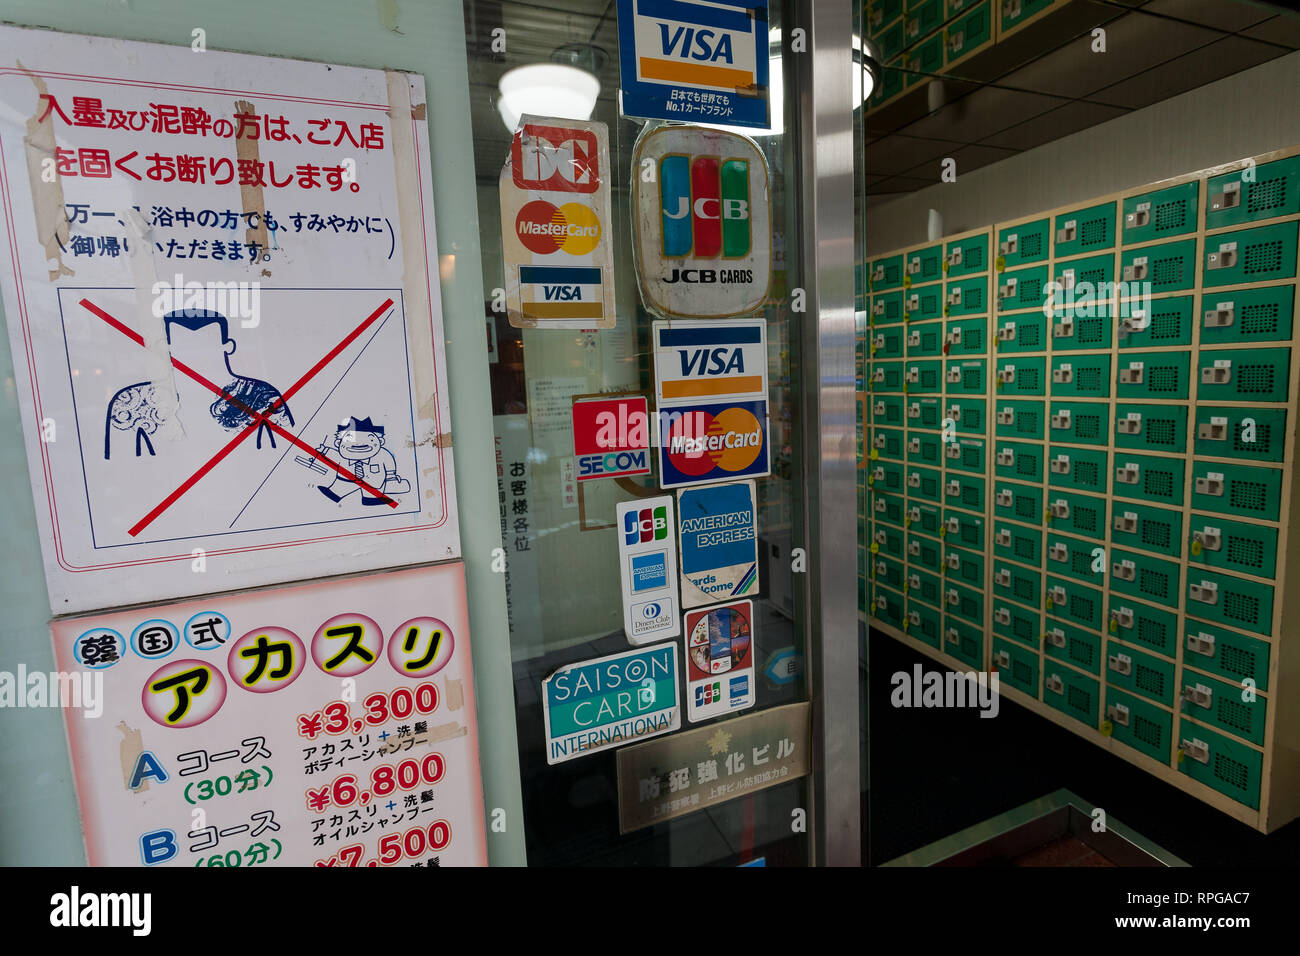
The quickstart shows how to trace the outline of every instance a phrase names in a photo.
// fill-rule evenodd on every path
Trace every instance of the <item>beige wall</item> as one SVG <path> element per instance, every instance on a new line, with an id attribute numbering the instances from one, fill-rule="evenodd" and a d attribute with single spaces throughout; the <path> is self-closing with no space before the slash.
<path id="1" fill-rule="evenodd" d="M 958 167 L 956 183 L 940 183 L 869 209 L 866 216 L 866 248 L 869 256 L 925 241 L 928 209 L 937 209 L 943 217 L 942 233 L 950 234 L 1014 218 L 1286 146 L 1300 144 L 1300 111 L 1295 102 L 1300 86 L 1300 50 L 1216 82 L 963 175 Z"/>

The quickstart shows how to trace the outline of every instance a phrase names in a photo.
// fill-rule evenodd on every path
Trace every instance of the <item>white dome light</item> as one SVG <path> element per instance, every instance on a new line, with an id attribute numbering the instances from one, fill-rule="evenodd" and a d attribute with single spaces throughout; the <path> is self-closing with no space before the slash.
<path id="1" fill-rule="evenodd" d="M 498 109 L 508 129 L 512 132 L 516 129 L 521 115 L 528 114 L 568 119 L 589 120 L 600 93 L 600 81 L 591 73 L 574 67 L 549 63 L 538 63 L 512 69 L 502 76 L 499 83 Z"/>

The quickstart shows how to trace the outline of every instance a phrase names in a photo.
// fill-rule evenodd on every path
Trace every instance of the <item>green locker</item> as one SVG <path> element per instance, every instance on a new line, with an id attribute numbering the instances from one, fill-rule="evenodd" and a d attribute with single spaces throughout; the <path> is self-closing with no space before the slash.
<path id="1" fill-rule="evenodd" d="M 1180 772 L 1254 809 L 1258 809 L 1262 767 L 1262 754 L 1249 746 L 1219 734 L 1203 726 L 1184 721 L 1181 726 L 1178 753 L 1178 768 Z"/>
<path id="2" fill-rule="evenodd" d="M 938 576 L 929 572 L 908 566 L 904 590 L 905 595 L 910 599 L 918 599 L 938 609 L 942 604 L 942 582 Z"/>
<path id="3" fill-rule="evenodd" d="M 942 614 L 938 609 L 917 601 L 912 596 L 908 596 L 906 604 L 906 613 L 902 627 L 909 636 L 937 649 L 941 649 L 942 641 Z"/>
<path id="4" fill-rule="evenodd" d="M 1089 349 L 1109 349 L 1111 342 L 1111 330 L 1114 323 L 1111 317 L 1109 303 L 1090 301 L 1076 306 L 1068 304 L 1056 311 L 1051 323 L 1053 352 Z"/>
<path id="5" fill-rule="evenodd" d="M 1160 560 L 1147 555 L 1112 548 L 1110 552 L 1110 590 L 1114 593 L 1137 597 L 1175 609 L 1178 607 L 1181 567 L 1177 562 Z"/>
<path id="6" fill-rule="evenodd" d="M 1047 296 L 1047 286 L 1049 279 L 1048 265 L 1041 265 L 1001 273 L 996 280 L 997 307 L 999 312 L 1029 309 L 1041 310 Z"/>
<path id="7" fill-rule="evenodd" d="M 900 593 L 891 591 L 879 585 L 874 585 L 872 589 L 872 599 L 869 609 L 870 614 L 885 623 L 901 629 L 904 611 L 904 599 Z"/>
<path id="8" fill-rule="evenodd" d="M 1116 452 L 1114 464 L 1114 479 L 1113 494 L 1118 497 L 1139 499 L 1169 505 L 1182 506 L 1184 494 L 1185 460 L 1180 458 L 1135 454 L 1128 451 Z"/>
<path id="9" fill-rule="evenodd" d="M 950 388 L 949 395 L 945 400 L 947 407 L 947 417 L 955 423 L 955 430 L 962 434 L 987 434 L 987 402 L 981 398 L 956 398 L 952 397 Z"/>
<path id="10" fill-rule="evenodd" d="M 871 377 L 868 384 L 871 392 L 903 392 L 904 376 L 904 366 L 902 362 L 885 362 L 872 362 Z"/>
<path id="11" fill-rule="evenodd" d="M 1001 317 L 996 321 L 994 347 L 1000 353 L 1011 354 L 1025 352 L 1040 352 L 1047 350 L 1048 321 L 1042 311 Z"/>
<path id="12" fill-rule="evenodd" d="M 987 390 L 986 377 L 987 359 L 949 359 L 944 374 L 947 395 L 985 394 Z"/>
<path id="13" fill-rule="evenodd" d="M 1181 557 L 1183 512 L 1149 505 L 1115 501 L 1112 508 L 1112 542 L 1128 547 L 1135 547 L 1172 557 Z"/>
<path id="14" fill-rule="evenodd" d="M 1061 446 L 1051 446 L 1048 455 L 1049 486 L 1085 491 L 1102 494 L 1107 492 L 1109 468 L 1109 452 L 1103 449 L 1084 449 Z"/>
<path id="15" fill-rule="evenodd" d="M 1100 687 L 1098 681 L 1053 662 L 1044 664 L 1043 700 L 1050 706 L 1094 729 L 1098 726 Z"/>
<path id="16" fill-rule="evenodd" d="M 1010 558 L 1020 562 L 1036 566 L 1041 564 L 1043 535 L 1041 531 L 1006 522 L 997 522 L 994 534 L 994 555 L 998 557 Z"/>
<path id="17" fill-rule="evenodd" d="M 873 558 L 884 556 L 900 559 L 904 557 L 903 530 L 880 523 L 875 523 L 873 530 L 872 548 Z"/>
<path id="18" fill-rule="evenodd" d="M 1181 346 L 1190 346 L 1195 317 L 1194 296 L 1167 296 L 1144 303 L 1140 300 L 1128 300 L 1121 303 L 1118 330 L 1118 344 L 1121 349 Z M 1121 368 L 1125 364 L 1121 358 Z"/>
<path id="19" fill-rule="evenodd" d="M 905 505 L 903 498 L 881 492 L 869 492 L 870 505 L 874 519 L 901 527 L 903 526 Z"/>
<path id="20" fill-rule="evenodd" d="M 1243 169 L 1212 178 L 1207 183 L 1206 228 L 1213 229 L 1236 224 L 1294 214 L 1300 211 L 1300 157 L 1295 156 L 1253 167 L 1253 181 L 1243 182 Z"/>
<path id="21" fill-rule="evenodd" d="M 918 532 L 935 537 L 941 537 L 940 531 L 942 524 L 941 510 L 936 506 L 914 501 L 909 501 L 905 510 L 903 525 L 911 532 Z"/>
<path id="22" fill-rule="evenodd" d="M 1125 353 L 1118 361 L 1116 377 L 1116 398 L 1139 399 L 1189 399 L 1190 363 L 1190 352 L 1168 350 L 1154 352 L 1136 353 Z"/>
<path id="23" fill-rule="evenodd" d="M 1044 636 L 1043 648 L 1045 654 L 1051 658 L 1068 662 L 1095 675 L 1100 674 L 1101 648 L 1101 637 L 1091 632 L 1056 621 L 1049 623 Z"/>
<path id="24" fill-rule="evenodd" d="M 923 468 L 910 463 L 907 467 L 907 498 L 922 498 L 936 503 L 940 501 L 940 493 L 944 485 L 944 478 L 942 473 L 934 468 Z"/>
<path id="25" fill-rule="evenodd" d="M 904 590 L 904 579 L 905 571 L 903 563 L 879 553 L 872 558 L 872 571 L 874 580 L 881 584 L 900 590 Z"/>
<path id="26" fill-rule="evenodd" d="M 1186 624 L 1184 664 L 1219 676 L 1239 686 L 1246 680 L 1253 680 L 1257 689 L 1267 691 L 1269 684 L 1270 645 L 1264 641 L 1190 619 Z"/>
<path id="27" fill-rule="evenodd" d="M 1038 606 L 1042 593 L 1042 578 L 1039 572 L 1030 570 L 1008 562 L 996 562 L 994 568 L 993 580 L 995 592 L 998 596 L 1008 598 L 1025 605 Z M 1036 640 L 1040 631 L 1036 626 L 1031 632 L 1031 640 Z"/>
<path id="28" fill-rule="evenodd" d="M 1070 301 L 1078 303 L 1109 299 L 1111 286 L 1117 281 L 1114 253 L 1098 255 L 1055 262 L 1054 277 L 1058 290 L 1058 301 Z"/>
<path id="29" fill-rule="evenodd" d="M 1160 451 L 1183 454 L 1186 448 L 1187 408 L 1183 406 L 1165 405 L 1140 405 L 1118 404 L 1115 409 L 1115 447 Z"/>
<path id="30" fill-rule="evenodd" d="M 982 589 L 984 585 L 985 558 L 980 553 L 945 545 L 941 574 L 947 579 L 969 586 Z"/>
<path id="31" fill-rule="evenodd" d="M 914 321 L 905 328 L 906 353 L 908 358 L 923 357 L 938 357 L 944 354 L 945 337 L 942 322 L 928 321 L 918 324 Z"/>
<path id="32" fill-rule="evenodd" d="M 956 584 L 950 580 L 946 580 L 944 586 L 944 594 L 945 608 L 949 614 L 954 614 L 974 624 L 984 625 L 984 596 L 982 591 Z"/>
<path id="33" fill-rule="evenodd" d="M 1115 241 L 1116 203 L 1111 202 L 1059 214 L 1055 217 L 1053 254 L 1057 259 L 1114 247 Z"/>
<path id="34" fill-rule="evenodd" d="M 985 506 L 985 478 L 950 473 L 945 476 L 945 499 L 947 504 L 975 511 L 983 511 Z"/>
<path id="35" fill-rule="evenodd" d="M 932 76 L 941 72 L 944 60 L 944 49 L 943 34 L 939 32 L 911 46 L 903 60 L 904 67 L 911 75 L 905 78 L 905 88 L 910 88 L 924 83 Z"/>
<path id="36" fill-rule="evenodd" d="M 1054 490 L 1050 491 L 1047 507 L 1048 525 L 1054 530 L 1096 539 L 1100 543 L 1104 538 L 1106 526 L 1107 499 L 1090 495 Z"/>
<path id="37" fill-rule="evenodd" d="M 882 71 L 881 83 L 872 91 L 869 103 L 873 110 L 896 96 L 904 90 L 905 73 L 895 66 L 887 66 Z M 882 51 L 893 47 L 892 54 L 897 55 L 901 50 L 903 33 L 901 20 L 881 33 L 880 39 Z M 884 55 L 883 59 L 887 62 L 894 57 Z"/>
<path id="38" fill-rule="evenodd" d="M 943 249 L 941 245 L 936 245 L 906 253 L 904 257 L 904 287 L 917 286 L 933 282 L 940 282 L 943 277 Z M 940 286 L 937 293 L 941 297 L 942 291 Z"/>
<path id="39" fill-rule="evenodd" d="M 984 551 L 984 521 L 982 517 L 947 508 L 944 511 L 944 523 L 940 535 L 951 545 L 958 545 L 980 551 Z"/>
<path id="40" fill-rule="evenodd" d="M 993 633 L 1001 637 L 1011 638 L 1036 650 L 1041 639 L 1042 629 L 1042 618 L 1039 611 L 1022 607 L 1008 601 L 995 600 L 993 610 Z"/>
<path id="41" fill-rule="evenodd" d="M 1115 640 L 1110 640 L 1106 648 L 1106 683 L 1170 707 L 1175 704 L 1175 670 L 1174 663 L 1126 646 Z"/>
<path id="42" fill-rule="evenodd" d="M 983 669 L 983 631 L 953 615 L 944 615 L 944 651 L 950 655 L 977 669 Z"/>
<path id="43" fill-rule="evenodd" d="M 1281 469 L 1195 460 L 1193 464 L 1193 488 L 1191 506 L 1199 510 L 1238 515 L 1273 521 L 1279 521 L 1282 478 Z"/>
<path id="44" fill-rule="evenodd" d="M 1123 242 L 1127 245 L 1196 232 L 1198 219 L 1199 181 L 1194 181 L 1126 198 L 1123 202 Z"/>
<path id="45" fill-rule="evenodd" d="M 1186 611 L 1188 615 L 1213 621 L 1258 634 L 1270 635 L 1272 627 L 1274 591 L 1273 586 L 1195 567 L 1189 567 Z"/>
<path id="46" fill-rule="evenodd" d="M 945 248 L 944 272 L 949 279 L 986 272 L 989 268 L 988 245 L 989 241 L 987 232 L 948 242 Z"/>
<path id="47" fill-rule="evenodd" d="M 948 470 L 968 472 L 983 475 L 986 471 L 986 441 L 981 438 L 956 438 L 945 443 L 945 456 Z"/>
<path id="48" fill-rule="evenodd" d="M 1295 277 L 1297 265 L 1297 233 L 1300 223 L 1292 221 L 1207 237 L 1202 284 L 1205 288 L 1244 283 L 1261 282 Z"/>
<path id="49" fill-rule="evenodd" d="M 1129 599 L 1112 592 L 1109 597 L 1108 633 L 1130 643 L 1139 645 L 1170 657 L 1174 657 L 1178 636 L 1178 615 L 1174 612 Z"/>
<path id="50" fill-rule="evenodd" d="M 984 318 L 950 320 L 947 324 L 946 339 L 949 356 L 956 357 L 966 355 L 982 355 L 988 353 L 988 321 Z"/>
<path id="51" fill-rule="evenodd" d="M 998 441 L 995 462 L 995 475 L 1000 478 L 1011 478 L 1029 482 L 1041 483 L 1043 479 L 1043 446 L 1035 444 L 1005 441 Z"/>
<path id="52" fill-rule="evenodd" d="M 992 2 L 976 4 L 969 12 L 950 23 L 945 30 L 946 64 L 951 64 L 992 41 Z M 954 6 L 964 8 L 970 4 L 961 0 L 948 0 L 948 11 L 950 16 L 955 13 Z"/>
<path id="53" fill-rule="evenodd" d="M 1197 401 L 1287 402 L 1291 351 L 1287 348 L 1208 349 L 1199 353 Z"/>
<path id="54" fill-rule="evenodd" d="M 1106 706 L 1103 733 L 1109 730 L 1115 741 L 1166 764 L 1169 760 L 1172 747 L 1172 713 L 1108 685 L 1106 692 Z"/>
<path id="55" fill-rule="evenodd" d="M 1056 396 L 1105 398 L 1110 396 L 1110 355 L 1075 355 L 1051 358 L 1051 395 Z"/>
<path id="56" fill-rule="evenodd" d="M 918 428 L 939 429 L 942 425 L 942 399 L 933 397 L 907 397 L 906 402 L 906 416 L 908 429 Z"/>
<path id="57" fill-rule="evenodd" d="M 905 41 L 909 46 L 928 37 L 941 26 L 945 18 L 944 0 L 914 0 L 906 5 L 904 17 L 905 31 Z"/>
<path id="58" fill-rule="evenodd" d="M 1107 445 L 1109 406 L 1106 402 L 1067 401 L 1053 400 L 1050 404 L 1050 438 L 1054 440 L 1083 444 Z"/>
<path id="59" fill-rule="evenodd" d="M 999 272 L 1019 266 L 1046 260 L 1049 254 L 1050 242 L 1050 221 L 1045 218 L 1008 227 L 999 232 L 997 266 Z"/>
<path id="60" fill-rule="evenodd" d="M 946 282 L 944 315 L 951 316 L 977 315 L 988 311 L 988 291 L 989 281 L 986 275 Z"/>
<path id="61" fill-rule="evenodd" d="M 906 542 L 909 567 L 919 567 L 940 573 L 943 569 L 941 557 L 942 546 L 938 540 L 909 530 L 906 536 Z"/>
<path id="62" fill-rule="evenodd" d="M 1189 563 L 1243 573 L 1265 578 L 1275 578 L 1279 531 L 1271 526 L 1252 524 L 1216 516 L 1193 514 L 1190 520 Z"/>
<path id="63" fill-rule="evenodd" d="M 881 360 L 903 358 L 906 339 L 906 327 L 899 325 L 894 326 L 882 326 L 873 328 L 868 337 L 870 344 L 869 355 L 874 360 Z"/>
<path id="64" fill-rule="evenodd" d="M 1197 240 L 1193 238 L 1134 249 L 1122 249 L 1120 278 L 1123 283 L 1130 284 L 1127 293 L 1135 297 L 1148 292 L 1154 294 L 1188 290 L 1194 287 L 1196 266 Z"/>
<path id="65" fill-rule="evenodd" d="M 904 377 L 903 391 L 910 393 L 935 393 L 943 391 L 943 373 L 941 360 L 919 360 L 907 362 Z"/>
<path id="66" fill-rule="evenodd" d="M 905 487 L 903 465 L 891 462 L 877 461 L 872 463 L 868 470 L 867 482 L 869 487 L 879 491 L 886 491 L 896 493 L 902 493 Z"/>
<path id="67" fill-rule="evenodd" d="M 1244 693 L 1242 687 L 1184 670 L 1180 690 L 1182 712 L 1198 721 L 1262 746 L 1264 741 L 1267 706 L 1267 698 Z"/>
<path id="68" fill-rule="evenodd" d="M 1046 386 L 1046 358 L 1042 356 L 1030 356 L 1026 357 L 1001 357 L 997 359 L 994 375 L 998 393 L 1009 396 L 1044 395 Z"/>
<path id="69" fill-rule="evenodd" d="M 1278 286 L 1208 292 L 1201 296 L 1201 345 L 1245 342 L 1289 341 L 1292 336 L 1295 300 L 1295 285 Z"/>
<path id="70" fill-rule="evenodd" d="M 1268 462 L 1282 462 L 1285 448 L 1286 410 L 1282 409 L 1198 406 L 1196 410 L 1196 435 L 1194 447 L 1195 454 L 1216 457 L 1238 458 Z"/>
<path id="71" fill-rule="evenodd" d="M 873 427 L 871 434 L 871 446 L 877 458 L 882 458 L 901 461 L 904 456 L 904 432 L 900 429 L 896 429 L 881 427 Z"/>
<path id="72" fill-rule="evenodd" d="M 871 327 L 903 323 L 903 295 L 901 291 L 874 294 L 872 298 L 869 320 Z"/>
<path id="73" fill-rule="evenodd" d="M 871 0 L 866 7 L 866 17 L 868 36 L 874 38 L 878 35 L 879 30 L 902 15 L 903 11 L 903 0 Z"/>
<path id="74" fill-rule="evenodd" d="M 906 446 L 907 452 L 907 463 L 912 464 L 922 464 L 937 467 L 942 464 L 942 441 L 939 434 L 930 434 L 909 430 L 907 434 Z"/>
<path id="75" fill-rule="evenodd" d="M 1030 650 L 1017 644 L 995 637 L 992 643 L 992 667 L 998 674 L 1000 684 L 1004 684 L 1032 697 L 1037 697 L 1038 689 L 1039 655 L 1036 650 Z"/>
<path id="76" fill-rule="evenodd" d="M 1000 518 L 1008 518 L 1034 524 L 1041 524 L 1043 512 L 1043 490 L 1039 487 L 1024 485 L 1000 480 L 996 483 L 994 498 L 996 516 Z"/>
<path id="77" fill-rule="evenodd" d="M 1047 565 L 1050 572 L 1066 575 L 1081 582 L 1099 587 L 1105 586 L 1105 550 L 1097 540 L 1086 540 L 1074 538 L 1050 531 L 1047 535 Z"/>
<path id="78" fill-rule="evenodd" d="M 898 395 L 878 395 L 873 397 L 871 401 L 872 419 L 873 426 L 886 425 L 901 426 L 903 422 L 903 398 Z"/>
<path id="79" fill-rule="evenodd" d="M 901 288 L 903 283 L 903 256 L 899 254 L 878 259 L 872 263 L 870 277 L 870 289 L 874 293 Z M 898 297 L 901 303 L 901 293 Z"/>
<path id="80" fill-rule="evenodd" d="M 917 601 L 912 596 L 908 596 L 906 605 L 907 609 L 902 628 L 911 637 L 937 649 L 941 649 L 942 641 L 942 614 L 938 609 Z"/>
<path id="81" fill-rule="evenodd" d="M 1049 576 L 1046 579 L 1047 586 L 1045 604 L 1047 614 L 1094 630 L 1101 630 L 1103 610 L 1103 592 L 1071 580 Z"/>

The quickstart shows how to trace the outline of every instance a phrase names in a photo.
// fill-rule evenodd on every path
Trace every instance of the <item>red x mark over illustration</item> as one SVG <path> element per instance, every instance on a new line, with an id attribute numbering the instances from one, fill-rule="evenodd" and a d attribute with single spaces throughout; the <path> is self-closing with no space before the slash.
<path id="1" fill-rule="evenodd" d="M 170 362 L 175 368 L 252 418 L 248 425 L 210 459 L 133 526 L 128 530 L 131 536 L 136 536 L 174 503 L 263 424 L 320 462 L 361 487 L 367 493 L 394 508 L 398 506 L 397 502 L 304 442 L 270 418 L 331 361 L 344 350 L 394 304 L 390 297 L 313 366 L 263 412 L 257 411 L 232 396 L 187 365 L 173 357 Z M 84 297 L 79 304 L 140 346 L 145 347 L 144 338 Z"/>

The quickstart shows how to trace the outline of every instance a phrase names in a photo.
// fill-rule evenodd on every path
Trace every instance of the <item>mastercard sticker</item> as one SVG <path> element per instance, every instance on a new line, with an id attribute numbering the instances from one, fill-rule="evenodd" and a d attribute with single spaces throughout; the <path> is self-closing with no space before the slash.
<path id="1" fill-rule="evenodd" d="M 512 326 L 522 328 L 592 329 L 613 328 L 615 323 L 608 138 L 605 123 L 545 119 L 524 115 L 520 121 L 499 180 L 508 318 Z"/>
<path id="2" fill-rule="evenodd" d="M 768 437 L 768 404 L 766 400 L 702 404 L 662 405 L 658 408 L 660 485 L 665 489 L 707 484 L 727 480 L 770 475 L 770 457 Z"/>

